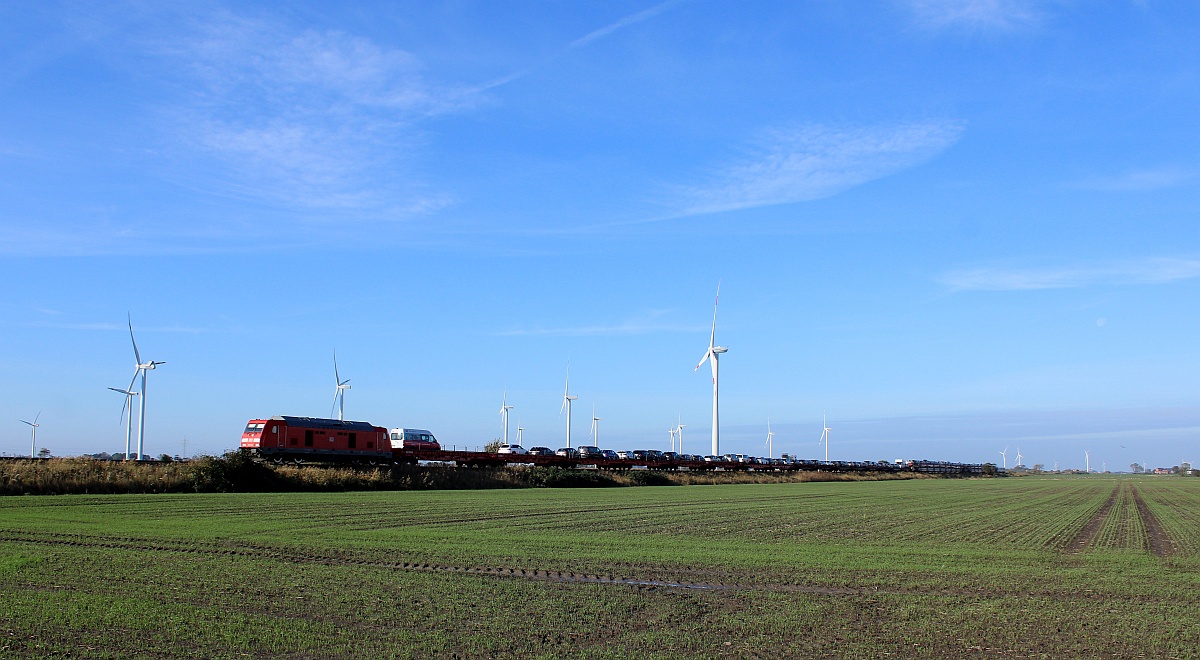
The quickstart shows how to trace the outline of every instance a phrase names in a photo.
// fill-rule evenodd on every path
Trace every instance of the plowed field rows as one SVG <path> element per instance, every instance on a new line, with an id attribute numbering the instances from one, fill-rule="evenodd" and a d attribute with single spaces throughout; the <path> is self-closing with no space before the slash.
<path id="1" fill-rule="evenodd" d="M 1189 656 L 1200 644 L 1200 479 L 1092 477 L 709 486 L 622 489 L 283 494 L 19 497 L 0 499 L 0 655 L 100 657 L 559 657 L 988 656 Z"/>

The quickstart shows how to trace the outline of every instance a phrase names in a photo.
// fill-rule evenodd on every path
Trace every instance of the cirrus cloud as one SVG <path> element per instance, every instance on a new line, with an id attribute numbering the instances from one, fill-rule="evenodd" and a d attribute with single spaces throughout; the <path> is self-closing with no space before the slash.
<path id="1" fill-rule="evenodd" d="M 820 199 L 923 163 L 954 144 L 963 135 L 964 123 L 956 121 L 924 121 L 890 125 L 858 127 L 836 127 L 816 125 L 768 129 L 746 147 L 742 156 L 731 163 L 711 170 L 702 183 L 676 188 L 675 195 L 681 200 L 679 217 Z"/>
<path id="2" fill-rule="evenodd" d="M 1168 258 L 1151 258 L 1138 261 L 1113 262 L 1093 265 L 1067 266 L 1032 268 L 979 268 L 949 271 L 937 279 L 953 291 L 1014 291 L 1048 289 L 1077 288 L 1098 285 L 1160 284 L 1200 277 L 1200 259 Z"/>

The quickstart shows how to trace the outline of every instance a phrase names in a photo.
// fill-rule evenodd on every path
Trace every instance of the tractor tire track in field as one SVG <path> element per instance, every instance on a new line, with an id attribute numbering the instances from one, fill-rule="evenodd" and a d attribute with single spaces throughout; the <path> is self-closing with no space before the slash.
<path id="1" fill-rule="evenodd" d="M 1156 516 L 1152 513 L 1136 486 L 1131 484 L 1132 494 L 1138 512 L 1145 528 L 1149 550 L 1158 557 L 1165 557 L 1175 552 L 1175 545 Z"/>
<path id="2" fill-rule="evenodd" d="M 294 563 L 354 566 L 428 572 L 523 578 L 533 580 L 570 583 L 612 584 L 639 587 L 663 587 L 713 591 L 754 588 L 749 585 L 675 581 L 616 577 L 567 571 L 532 569 L 485 567 L 464 567 L 412 561 L 381 561 L 359 558 L 344 553 L 328 554 L 296 552 L 292 550 L 267 546 L 242 544 L 238 547 L 166 542 L 152 542 L 137 538 L 92 537 L 81 535 L 41 535 L 0 533 L 0 541 L 56 546 L 63 546 L 231 556 L 282 560 Z M 851 590 L 812 587 L 812 593 L 857 593 Z"/>
<path id="3" fill-rule="evenodd" d="M 1066 549 L 1073 552 L 1081 552 L 1090 547 L 1103 527 L 1117 501 L 1120 484 L 1114 486 L 1113 490 L 1109 497 L 1092 518 L 1067 544 Z"/>
<path id="4" fill-rule="evenodd" d="M 242 543 L 237 546 L 148 540 L 140 538 L 92 536 L 77 534 L 44 534 L 0 532 L 0 541 L 43 545 L 194 554 L 280 560 L 293 563 L 376 568 L 434 573 L 474 575 L 489 577 L 504 577 L 547 582 L 628 586 L 638 588 L 668 588 L 701 591 L 770 591 L 830 595 L 894 594 L 909 593 L 902 590 L 883 590 L 872 587 L 837 587 L 814 585 L 743 583 L 727 583 L 624 577 L 556 570 L 489 567 L 466 567 L 414 561 L 381 561 L 356 557 L 348 553 L 338 552 L 327 554 L 298 552 L 292 549 Z"/>

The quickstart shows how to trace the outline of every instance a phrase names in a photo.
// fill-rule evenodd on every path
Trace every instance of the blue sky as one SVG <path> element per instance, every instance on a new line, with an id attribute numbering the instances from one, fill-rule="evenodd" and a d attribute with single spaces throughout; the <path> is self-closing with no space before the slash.
<path id="1" fill-rule="evenodd" d="M 505 387 L 530 444 L 562 446 L 562 377 L 570 359 L 577 443 L 586 435 L 594 403 L 606 447 L 665 447 L 678 415 L 689 451 L 705 447 L 712 399 L 708 374 L 691 370 L 706 348 L 717 281 L 721 281 L 722 450 L 760 453 L 770 417 L 777 450 L 817 457 L 822 413 L 831 419 L 833 459 L 1000 460 L 999 450 L 1020 447 L 1026 463 L 1082 467 L 1084 449 L 1110 468 L 1191 460 L 1200 434 L 1196 293 L 1200 284 L 1198 8 L 1190 3 L 997 0 L 763 3 L 677 2 L 229 3 L 23 3 L 0 6 L 0 370 L 0 452 L 28 451 L 27 418 L 43 410 L 38 442 L 61 455 L 123 447 L 119 394 L 134 370 L 124 319 L 131 313 L 144 355 L 168 362 L 150 377 L 147 452 L 218 452 L 234 446 L 246 419 L 279 414 L 328 416 L 333 393 L 332 353 L 351 382 L 346 416 L 383 425 L 429 427 L 447 444 L 478 445 L 500 434 L 499 401 Z"/>

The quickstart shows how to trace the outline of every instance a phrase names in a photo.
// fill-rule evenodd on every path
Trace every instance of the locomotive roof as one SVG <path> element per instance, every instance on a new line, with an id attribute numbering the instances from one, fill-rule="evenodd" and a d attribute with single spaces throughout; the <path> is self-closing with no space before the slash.
<path id="1" fill-rule="evenodd" d="M 270 419 L 285 421 L 289 426 L 356 431 L 373 431 L 377 428 L 368 422 L 354 421 L 344 421 L 332 419 L 286 416 L 275 416 Z"/>

